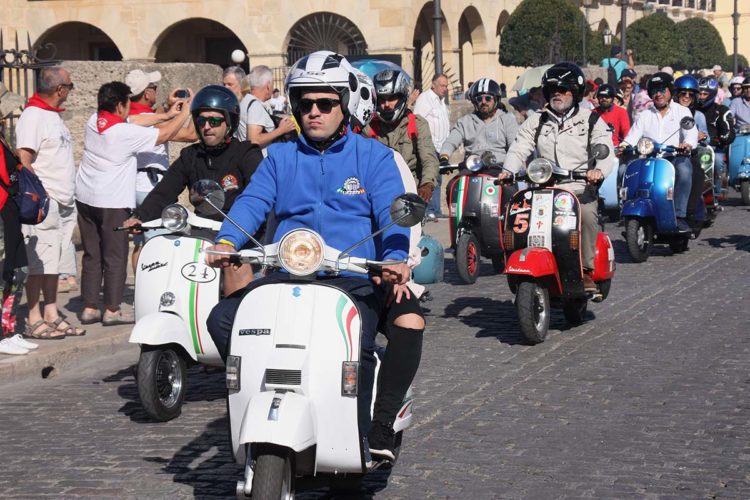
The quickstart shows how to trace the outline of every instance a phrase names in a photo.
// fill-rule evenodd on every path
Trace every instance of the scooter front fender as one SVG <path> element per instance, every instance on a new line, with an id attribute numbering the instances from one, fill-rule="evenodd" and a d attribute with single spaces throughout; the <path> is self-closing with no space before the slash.
<path id="1" fill-rule="evenodd" d="M 267 443 L 285 447 L 300 452 L 316 444 L 316 430 L 310 398 L 293 392 L 282 393 L 273 391 L 267 391 L 258 393 L 252 397 L 247 406 L 240 429 L 239 438 L 235 451 L 235 458 L 238 463 L 245 464 L 245 444 Z"/>
<path id="2" fill-rule="evenodd" d="M 556 260 L 552 252 L 548 248 L 534 247 L 529 247 L 513 252 L 508 259 L 504 272 L 506 275 L 525 276 L 537 279 L 545 277 L 550 277 L 554 288 L 549 290 L 556 294 L 561 293 L 562 289 Z"/>
<path id="3" fill-rule="evenodd" d="M 180 317 L 175 314 L 162 312 L 154 312 L 146 315 L 139 319 L 134 326 L 128 342 L 144 345 L 157 345 L 176 344 L 180 345 L 193 361 L 198 361 L 196 353 L 191 341 L 191 337 L 186 324 Z"/>
<path id="4" fill-rule="evenodd" d="M 622 217 L 638 217 L 640 218 L 655 217 L 656 208 L 652 199 L 648 198 L 637 198 L 635 199 L 628 200 L 623 204 L 622 213 Z"/>

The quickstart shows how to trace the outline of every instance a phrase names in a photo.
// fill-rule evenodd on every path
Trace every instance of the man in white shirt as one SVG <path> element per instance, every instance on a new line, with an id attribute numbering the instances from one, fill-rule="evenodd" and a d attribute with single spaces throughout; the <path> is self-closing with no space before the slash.
<path id="1" fill-rule="evenodd" d="M 71 135 L 61 117 L 62 107 L 73 87 L 70 73 L 60 66 L 41 69 L 36 92 L 29 100 L 18 122 L 16 130 L 16 152 L 22 164 L 38 175 L 50 198 L 50 207 L 48 215 L 44 221 L 37 225 L 23 227 L 29 264 L 29 274 L 26 284 L 27 301 L 29 310 L 26 335 L 38 339 L 57 339 L 69 336 L 83 335 L 85 330 L 73 326 L 59 315 L 56 300 L 59 273 L 76 274 L 75 265 L 66 251 L 72 243 L 72 236 L 76 221 L 76 210 L 74 201 L 75 173 Z M 40 293 L 44 294 L 45 305 L 42 313 L 40 307 Z"/>
<path id="2" fill-rule="evenodd" d="M 234 136 L 241 140 L 247 140 L 258 145 L 264 150 L 270 144 L 289 132 L 295 130 L 295 125 L 292 119 L 288 117 L 281 119 L 277 127 L 264 103 L 272 97 L 273 74 L 270 68 L 264 65 L 254 66 L 247 77 L 250 85 L 250 92 L 240 101 L 240 123 Z"/>
<path id="3" fill-rule="evenodd" d="M 417 98 L 414 108 L 414 113 L 425 118 L 428 123 L 436 153 L 440 151 L 444 141 L 448 137 L 450 130 L 449 110 L 446 101 L 448 91 L 449 81 L 446 75 L 442 73 L 438 73 L 433 77 L 430 89 L 423 93 Z M 427 211 L 428 217 L 442 217 L 440 199 L 442 177 L 439 173 L 437 177 L 438 186 L 433 192 Z"/>
<path id="4" fill-rule="evenodd" d="M 690 151 L 697 146 L 698 136 L 698 131 L 696 126 L 686 130 L 680 127 L 681 120 L 686 117 L 693 118 L 690 110 L 672 100 L 673 79 L 668 73 L 658 72 L 653 75 L 649 81 L 647 87 L 649 96 L 653 101 L 652 105 L 637 116 L 635 122 L 619 148 L 623 149 L 625 145 L 635 145 L 643 137 L 647 137 L 657 143 L 675 146 L 685 154 L 676 156 L 672 160 L 675 170 L 674 203 L 678 230 L 687 232 L 691 230 L 685 219 L 692 182 L 692 164 L 690 160 Z"/>
<path id="5" fill-rule="evenodd" d="M 273 113 L 283 113 L 287 112 L 287 101 L 286 97 L 280 95 L 280 90 L 274 87 L 272 96 L 266 103 L 271 109 Z"/>
<path id="6" fill-rule="evenodd" d="M 81 290 L 84 306 L 81 316 L 81 323 L 88 324 L 100 321 L 106 326 L 133 322 L 131 317 L 120 309 L 125 285 L 128 250 L 128 233 L 111 230 L 128 218 L 131 210 L 135 208 L 137 154 L 165 143 L 177 134 L 188 117 L 190 97 L 175 104 L 168 113 L 173 118 L 162 128 L 143 127 L 125 122 L 130 106 L 131 89 L 124 83 L 114 81 L 101 86 L 97 95 L 98 110 L 86 123 L 84 131 L 84 149 L 76 180 L 75 192 L 79 227 L 84 251 L 81 276 Z M 105 312 L 101 313 L 98 304 L 103 281 Z"/>

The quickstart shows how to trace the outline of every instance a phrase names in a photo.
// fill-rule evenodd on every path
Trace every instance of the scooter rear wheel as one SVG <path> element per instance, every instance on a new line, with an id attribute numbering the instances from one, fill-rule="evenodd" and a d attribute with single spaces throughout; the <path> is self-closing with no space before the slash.
<path id="1" fill-rule="evenodd" d="M 653 229 L 651 225 L 638 219 L 628 219 L 626 223 L 626 239 L 628 251 L 631 257 L 634 261 L 639 263 L 647 260 L 651 249 L 653 236 Z"/>
<path id="2" fill-rule="evenodd" d="M 479 272 L 481 254 L 478 241 L 476 237 L 473 233 L 464 233 L 459 237 L 456 248 L 456 265 L 458 274 L 461 280 L 467 284 L 472 284 L 476 282 Z"/>
<path id="3" fill-rule="evenodd" d="M 550 307 L 549 294 L 547 289 L 532 281 L 526 281 L 519 284 L 516 299 L 516 306 L 521 332 L 528 342 L 532 344 L 537 344 L 543 342 L 547 336 L 551 312 Z"/>
<path id="4" fill-rule="evenodd" d="M 141 347 L 141 353 L 137 369 L 137 385 L 140 399 L 144 409 L 150 418 L 156 421 L 167 421 L 175 418 L 180 415 L 182 406 L 187 390 L 187 371 L 185 359 L 173 347 L 153 346 L 145 346 Z"/>
<path id="5" fill-rule="evenodd" d="M 269 449 L 261 450 L 257 456 L 252 485 L 252 493 L 251 498 L 255 500 L 265 500 L 292 499 L 294 495 L 292 463 L 289 455 L 280 449 L 271 448 Z"/>

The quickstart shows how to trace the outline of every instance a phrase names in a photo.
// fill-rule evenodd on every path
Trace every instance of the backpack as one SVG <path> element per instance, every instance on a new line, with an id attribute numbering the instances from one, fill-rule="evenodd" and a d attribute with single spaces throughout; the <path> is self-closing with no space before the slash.
<path id="1" fill-rule="evenodd" d="M 28 169 L 23 167 L 18 159 L 4 140 L 0 139 L 3 149 L 7 150 L 16 162 L 15 168 L 7 169 L 5 154 L 0 154 L 0 169 L 7 170 L 10 182 L 6 184 L 0 177 L 0 186 L 4 189 L 17 205 L 20 223 L 28 225 L 35 225 L 41 223 L 46 217 L 48 213 L 50 200 L 39 178 Z"/>
<path id="2" fill-rule="evenodd" d="M 607 58 L 607 83 L 612 86 L 616 88 L 618 84 L 617 74 L 616 71 L 612 65 L 611 60 L 613 58 Z"/>
<path id="3" fill-rule="evenodd" d="M 247 114 L 251 106 L 256 102 L 260 103 L 264 110 L 269 116 L 273 124 L 275 130 L 278 128 L 281 121 L 283 120 L 284 116 L 280 114 L 274 113 L 269 112 L 266 106 L 258 99 L 256 98 L 251 100 L 246 109 Z M 280 136 L 272 142 L 277 143 L 290 142 L 294 141 L 297 137 L 296 131 L 293 131 Z"/>

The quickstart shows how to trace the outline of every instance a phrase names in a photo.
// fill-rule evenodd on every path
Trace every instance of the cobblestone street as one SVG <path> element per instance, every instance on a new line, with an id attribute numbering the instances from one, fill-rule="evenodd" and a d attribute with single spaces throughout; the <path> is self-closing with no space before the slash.
<path id="1" fill-rule="evenodd" d="M 645 264 L 630 263 L 618 225 L 606 225 L 615 246 L 618 268 L 608 300 L 590 306 L 585 324 L 569 329 L 561 313 L 554 313 L 547 342 L 534 346 L 524 345 L 505 276 L 494 275 L 489 260 L 484 261 L 477 284 L 460 286 L 451 257 L 446 260 L 446 281 L 432 286 L 422 362 L 415 386 L 415 423 L 405 436 L 400 459 L 389 478 L 384 471 L 367 477 L 365 487 L 379 498 L 750 498 L 750 282 L 750 212 L 732 192 L 729 206 L 684 254 L 675 255 L 666 247 L 657 247 Z M 131 369 L 138 356 L 137 348 L 127 345 L 111 357 L 82 359 L 78 370 L 47 379 L 0 385 L 0 449 L 5 462 L 0 473 L 0 497 L 19 498 L 92 496 L 98 498 L 176 498 L 232 496 L 242 468 L 234 464 L 229 448 L 223 373 L 192 369 L 187 400 L 180 418 L 164 424 L 149 423 L 141 409 Z M 301 498 L 326 496 L 315 484 L 302 486 Z"/>

